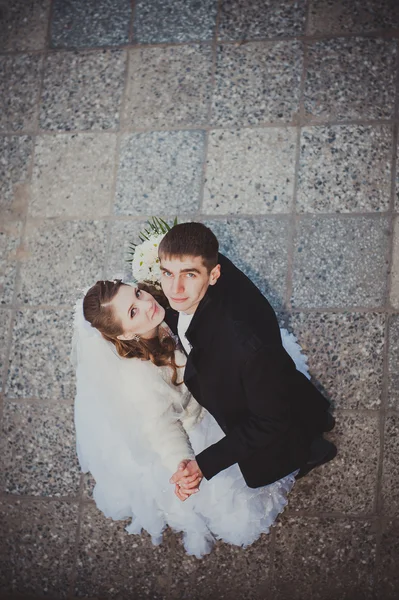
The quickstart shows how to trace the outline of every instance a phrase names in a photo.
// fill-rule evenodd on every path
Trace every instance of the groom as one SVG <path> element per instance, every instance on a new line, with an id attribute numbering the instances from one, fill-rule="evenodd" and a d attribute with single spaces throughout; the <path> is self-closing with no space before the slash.
<path id="1" fill-rule="evenodd" d="M 269 303 L 252 282 L 225 257 L 218 253 L 218 241 L 210 229 L 199 223 L 184 223 L 175 226 L 164 236 L 159 248 L 162 275 L 161 284 L 172 309 L 167 310 L 165 319 L 173 331 L 177 333 L 188 357 L 184 377 L 185 384 L 198 402 L 211 413 L 225 433 L 225 437 L 198 454 L 195 460 L 185 462 L 170 480 L 178 485 L 176 494 L 183 500 L 197 490 L 202 477 L 208 479 L 237 462 L 248 487 L 255 488 L 269 484 L 299 469 L 298 477 L 305 475 L 312 469 L 331 460 L 336 454 L 336 447 L 322 437 L 323 432 L 332 430 L 335 421 L 328 411 L 329 403 L 304 375 L 297 371 L 294 363 L 283 347 L 275 313 Z"/>

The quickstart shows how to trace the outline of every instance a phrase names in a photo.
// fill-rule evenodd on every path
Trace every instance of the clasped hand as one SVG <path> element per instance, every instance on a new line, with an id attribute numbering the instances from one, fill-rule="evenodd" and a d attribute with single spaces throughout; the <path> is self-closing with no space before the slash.
<path id="1" fill-rule="evenodd" d="M 178 469 L 170 480 L 170 483 L 175 484 L 175 494 L 181 501 L 185 501 L 191 495 L 199 491 L 199 486 L 203 476 L 198 464 L 195 460 L 183 460 L 178 464 Z"/>

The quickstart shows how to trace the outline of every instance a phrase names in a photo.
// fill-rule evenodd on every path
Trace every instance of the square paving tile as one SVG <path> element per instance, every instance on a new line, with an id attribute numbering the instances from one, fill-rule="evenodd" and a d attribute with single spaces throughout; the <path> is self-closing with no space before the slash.
<path id="1" fill-rule="evenodd" d="M 131 256 L 130 243 L 139 243 L 139 233 L 146 228 L 145 219 L 138 221 L 116 221 L 111 224 L 110 233 L 110 246 L 109 250 L 105 276 L 109 279 L 120 278 L 126 282 L 133 281 L 132 268 L 128 260 Z"/>
<path id="2" fill-rule="evenodd" d="M 380 127 L 360 126 L 343 126 L 307 127 L 302 129 L 301 134 L 299 176 L 297 207 L 300 212 L 381 212 L 389 209 L 391 181 L 392 127 Z"/>
<path id="3" fill-rule="evenodd" d="M 247 213 L 251 214 L 285 213 L 290 211 L 293 199 L 295 168 L 296 140 L 297 134 L 295 128 L 266 128 L 264 129 L 246 129 L 230 131 L 212 131 L 209 135 L 205 189 L 204 193 L 203 212 L 207 214 L 232 214 Z"/>
<path id="4" fill-rule="evenodd" d="M 166 540 L 159 546 L 153 546 L 149 535 L 129 535 L 124 529 L 129 521 L 115 521 L 105 518 L 101 512 L 93 505 L 86 505 L 82 517 L 80 538 L 77 567 L 77 576 L 75 593 L 77 597 L 97 596 L 109 598 L 149 598 L 156 600 L 161 600 L 167 596 L 169 562 L 171 553 Z"/>
<path id="5" fill-rule="evenodd" d="M 399 573 L 397 565 L 397 559 L 399 551 L 399 521 L 395 520 L 387 520 L 384 524 L 381 542 L 379 564 L 377 572 L 376 587 L 377 592 L 375 597 L 379 600 L 397 600 L 399 587 Z"/>
<path id="6" fill-rule="evenodd" d="M 387 416 L 385 426 L 384 452 L 383 463 L 383 476 L 382 480 L 383 504 L 383 514 L 393 516 L 399 516 L 399 479 L 398 472 L 399 450 L 399 416 L 396 414 Z"/>
<path id="7" fill-rule="evenodd" d="M 9 56 L 6 55 L 0 56 L 0 131 L 4 132 L 23 131 L 30 131 L 36 127 L 37 121 L 37 103 L 39 99 L 40 79 L 40 74 L 42 66 L 42 58 L 39 54 L 33 55 L 23 55 L 18 54 Z"/>
<path id="8" fill-rule="evenodd" d="M 1 466 L 4 480 L 3 491 L 11 494 L 41 496 L 76 496 L 79 488 L 79 471 L 76 455 L 73 406 L 62 404 L 46 405 L 6 402 L 3 410 Z"/>
<path id="9" fill-rule="evenodd" d="M 304 28 L 305 20 L 306 2 L 302 0 L 294 3 L 290 0 L 223 0 L 221 4 L 221 10 L 219 28 L 219 39 L 226 40 L 247 40 L 280 36 L 287 36 L 302 35 Z"/>
<path id="10" fill-rule="evenodd" d="M 297 314 L 291 316 L 290 326 L 308 358 L 308 366 L 314 382 L 332 401 L 334 406 L 341 409 L 355 409 L 362 408 L 375 409 L 380 406 L 383 380 L 383 363 L 385 315 L 368 313 L 327 313 Z"/>
<path id="11" fill-rule="evenodd" d="M 40 112 L 40 125 L 42 129 L 53 130 L 103 130 L 115 128 L 119 125 L 119 114 L 123 85 L 126 57 L 126 52 L 122 50 L 104 50 L 96 52 L 59 52 L 48 55 L 46 62 Z"/>
<path id="12" fill-rule="evenodd" d="M 32 139 L 30 136 L 0 136 L 0 210 L 3 217 L 20 218 L 24 214 L 29 194 L 27 184 L 29 169 L 33 146 Z"/>
<path id="13" fill-rule="evenodd" d="M 30 397 L 55 400 L 59 398 L 72 400 L 75 394 L 74 371 L 69 358 L 71 349 L 73 311 L 64 309 L 38 310 L 25 309 L 16 313 L 16 320 L 13 329 L 8 378 L 5 393 L 9 398 L 17 398 Z"/>
<path id="14" fill-rule="evenodd" d="M 0 304 L 4 304 L 11 305 L 13 298 L 14 288 L 17 266 L 20 250 L 19 244 L 22 225 L 21 221 L 6 221 L 0 227 Z"/>
<path id="15" fill-rule="evenodd" d="M 336 428 L 327 436 L 337 447 L 338 453 L 335 459 L 327 464 L 314 470 L 305 477 L 297 482 L 290 496 L 289 506 L 293 511 L 302 510 L 310 512 L 318 511 L 327 512 L 338 512 L 352 514 L 371 514 L 374 510 L 377 481 L 377 475 L 380 441 L 379 423 L 378 412 L 352 414 L 334 413 L 336 420 Z"/>
<path id="16" fill-rule="evenodd" d="M 390 300 L 393 307 L 397 309 L 399 308 L 399 219 L 397 216 L 394 221 L 393 244 L 393 259 L 392 266 L 391 281 Z"/>
<path id="17" fill-rule="evenodd" d="M 218 0 L 203 0 L 199 2 L 195 0 L 175 0 L 171 3 L 166 0 L 138 0 L 135 7 L 134 26 L 134 40 L 140 43 L 185 42 L 200 40 L 211 40 L 214 34 Z"/>
<path id="18" fill-rule="evenodd" d="M 157 128 L 183 126 L 198 126 L 206 123 L 208 114 L 211 90 L 212 49 L 210 45 L 186 45 L 172 47 L 136 48 L 131 51 L 129 65 L 128 83 L 123 122 L 125 126 L 135 129 L 151 127 Z"/>
<path id="19" fill-rule="evenodd" d="M 388 223 L 385 217 L 372 218 L 358 216 L 345 218 L 305 218 L 298 224 L 296 244 L 294 251 L 293 289 L 292 302 L 295 307 L 361 307 L 377 307 L 382 305 L 385 295 L 387 271 L 386 259 L 389 237 Z"/>
<path id="20" fill-rule="evenodd" d="M 389 371 L 388 378 L 388 406 L 394 409 L 399 409 L 399 374 L 398 370 L 399 360 L 399 315 L 392 315 L 389 326 L 389 344 L 388 367 Z"/>
<path id="21" fill-rule="evenodd" d="M 218 46 L 213 101 L 212 123 L 219 126 L 229 126 L 233 124 L 253 125 L 278 122 L 296 122 L 299 105 L 299 89 L 302 64 L 302 48 L 300 43 L 293 41 L 275 43 L 261 42 L 253 42 L 242 45 L 222 45 Z"/>
<path id="22" fill-rule="evenodd" d="M 312 0 L 310 4 L 308 31 L 311 34 L 328 34 L 350 32 L 364 32 L 395 28 L 399 28 L 399 6 L 396 0 L 335 0 L 332 2 L 329 0 Z"/>
<path id="23" fill-rule="evenodd" d="M 104 261 L 107 235 L 106 230 L 107 222 L 81 221 L 59 221 L 47 220 L 37 224 L 32 222 L 27 225 L 25 240 L 26 256 L 21 266 L 21 283 L 18 299 L 20 303 L 35 305 L 73 305 L 80 292 L 92 281 L 94 282 L 101 278 Z"/>
<path id="24" fill-rule="evenodd" d="M 50 0 L 14 0 L 11 2 L 6 2 L 1 5 L 0 21 L 2 29 L 2 35 L 0 41 L 0 49 L 3 51 L 20 51 L 39 50 L 45 47 L 48 23 L 50 4 Z"/>
<path id="25" fill-rule="evenodd" d="M 372 598 L 373 577 L 376 549 L 376 535 L 373 521 L 319 518 L 286 518 L 278 529 L 276 545 L 275 574 L 276 600 L 302 600 L 307 597 L 316 600 L 335 600 L 339 598 L 343 600 L 368 599 Z"/>
<path id="26" fill-rule="evenodd" d="M 2 376 L 5 363 L 7 359 L 8 344 L 9 336 L 9 330 L 11 322 L 11 310 L 1 308 L 0 311 L 0 392 L 3 388 Z"/>
<path id="27" fill-rule="evenodd" d="M 227 600 L 256 599 L 263 600 L 268 597 L 265 591 L 267 587 L 271 560 L 270 535 L 263 535 L 254 544 L 244 549 L 240 547 L 220 542 L 216 543 L 211 553 L 200 559 L 186 555 L 181 539 L 176 537 L 177 545 L 172 566 L 171 583 L 171 600 L 184 600 L 223 599 Z"/>
<path id="28" fill-rule="evenodd" d="M 39 136 L 36 141 L 35 158 L 32 179 L 32 195 L 29 207 L 29 215 L 37 217 L 74 216 L 85 217 L 89 216 L 96 217 L 108 215 L 110 211 L 116 144 L 116 135 L 111 133 L 97 134 L 65 134 L 54 136 Z"/>
<path id="29" fill-rule="evenodd" d="M 212 229 L 219 241 L 220 251 L 224 254 L 254 282 L 271 303 L 275 309 L 280 309 L 284 301 L 285 287 L 285 281 L 287 266 L 287 249 L 289 233 L 289 221 L 284 218 L 275 219 L 259 218 L 258 219 L 222 220 L 208 220 L 205 224 Z"/>
<path id="30" fill-rule="evenodd" d="M 54 0 L 51 30 L 52 47 L 76 47 L 107 46 L 128 43 L 129 39 L 129 28 L 131 13 L 131 0 L 67 0 Z"/>
<path id="31" fill-rule="evenodd" d="M 393 118 L 396 50 L 396 41 L 370 38 L 339 38 L 316 42 L 308 46 L 308 65 L 304 96 L 305 109 L 309 120 L 316 122 L 323 120 L 370 119 Z"/>
<path id="32" fill-rule="evenodd" d="M 201 131 L 177 131 L 173 132 L 153 132 L 141 134 L 126 135 L 122 137 L 116 192 L 115 213 L 119 215 L 154 215 L 164 214 L 173 216 L 193 213 L 198 209 L 201 181 L 205 134 Z"/>
<path id="33" fill-rule="evenodd" d="M 70 579 L 73 567 L 73 553 L 76 533 L 78 512 L 76 505 L 58 501 L 52 502 L 35 501 L 31 502 L 17 502 L 1 498 L 0 503 L 0 525 L 2 532 L 2 548 L 0 552 L 0 590 L 5 593 L 12 593 L 14 597 L 29 598 L 33 595 L 62 599 L 67 597 Z"/>

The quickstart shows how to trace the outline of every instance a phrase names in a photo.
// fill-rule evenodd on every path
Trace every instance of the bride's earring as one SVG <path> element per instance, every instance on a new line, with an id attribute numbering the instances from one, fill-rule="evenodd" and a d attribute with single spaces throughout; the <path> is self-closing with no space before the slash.
<path id="1" fill-rule="evenodd" d="M 140 340 L 140 337 L 136 334 L 133 336 L 133 340 L 137 342 L 141 341 Z"/>

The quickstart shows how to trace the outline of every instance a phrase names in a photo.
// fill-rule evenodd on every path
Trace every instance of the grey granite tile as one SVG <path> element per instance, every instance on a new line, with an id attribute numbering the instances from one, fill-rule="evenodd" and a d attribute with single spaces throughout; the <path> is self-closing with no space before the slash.
<path id="1" fill-rule="evenodd" d="M 0 589 L 2 593 L 9 593 L 18 598 L 29 598 L 33 595 L 55 599 L 62 599 L 67 597 L 73 565 L 73 553 L 76 533 L 78 513 L 77 506 L 63 502 L 17 502 L 1 498 L 0 503 L 0 525 L 2 532 L 2 548 L 0 552 Z"/>
<path id="2" fill-rule="evenodd" d="M 38 404 L 6 402 L 3 410 L 2 435 L 1 445 L 2 449 L 0 462 L 3 479 L 3 491 L 11 494 L 37 496 L 76 496 L 79 489 L 79 471 L 76 455 L 73 406 L 58 403 L 53 405 L 38 405 Z"/>
<path id="3" fill-rule="evenodd" d="M 399 360 L 399 315 L 393 315 L 390 320 L 389 327 L 389 343 L 388 366 L 388 406 L 395 409 L 399 409 L 399 374 L 398 370 Z"/>
<path id="4" fill-rule="evenodd" d="M 297 337 L 299 342 L 308 358 L 308 366 L 314 382 L 332 400 L 334 407 L 342 409 L 377 409 L 380 405 L 383 380 L 383 355 L 384 347 L 385 315 L 369 313 L 321 313 L 291 315 L 290 328 Z"/>
<path id="5" fill-rule="evenodd" d="M 399 309 L 399 219 L 397 215 L 394 220 L 393 243 L 392 267 L 391 276 L 390 302 L 395 309 Z"/>
<path id="6" fill-rule="evenodd" d="M 276 43 L 254 42 L 242 45 L 222 45 L 218 46 L 213 100 L 212 123 L 227 127 L 233 124 L 253 125 L 278 122 L 296 122 L 299 105 L 299 89 L 302 64 L 302 48 L 300 43 L 293 41 Z"/>
<path id="7" fill-rule="evenodd" d="M 373 580 L 373 573 L 376 551 L 376 536 L 374 522 L 367 520 L 336 519 L 322 518 L 286 518 L 278 530 L 276 544 L 275 567 L 275 600 L 312 598 L 312 600 L 335 600 L 339 598 L 343 600 L 368 599 L 372 598 Z"/>
<path id="8" fill-rule="evenodd" d="M 153 546 L 151 539 L 148 535 L 129 535 L 123 528 L 129 523 L 125 521 L 113 521 L 104 517 L 95 506 L 86 504 L 82 518 L 77 567 L 77 576 L 75 593 L 78 597 L 96 595 L 108 598 L 148 598 L 159 600 L 166 597 L 168 582 L 168 568 L 170 557 L 170 551 L 166 540 L 160 546 Z"/>
<path id="9" fill-rule="evenodd" d="M 397 559 L 399 551 L 399 524 L 398 520 L 387 520 L 383 525 L 383 529 L 380 550 L 380 556 L 377 570 L 376 585 L 376 596 L 377 600 L 397 600 L 399 587 L 399 573 L 397 565 Z"/>
<path id="10" fill-rule="evenodd" d="M 129 28 L 131 13 L 131 0 L 54 0 L 51 29 L 51 41 L 53 47 L 84 47 L 118 45 L 128 43 L 129 39 Z"/>
<path id="11" fill-rule="evenodd" d="M 219 27 L 219 40 L 247 40 L 280 36 L 287 36 L 301 35 L 304 31 L 306 4 L 305 0 L 300 0 L 294 3 L 290 0 L 222 0 Z"/>
<path id="12" fill-rule="evenodd" d="M 195 0 L 175 0 L 171 2 L 164 0 L 138 0 L 136 3 L 134 21 L 134 40 L 141 43 L 186 42 L 200 40 L 211 40 L 214 34 L 217 9 L 217 0 L 203 0 L 199 2 Z"/>
<path id="13" fill-rule="evenodd" d="M 34 129 L 37 123 L 37 103 L 39 98 L 40 80 L 42 64 L 42 58 L 40 55 L 19 54 L 10 56 L 4 55 L 0 57 L 0 131 L 5 131 L 9 132 L 18 131 L 28 131 Z"/>
<path id="14" fill-rule="evenodd" d="M 376 212 L 389 210 L 391 181 L 392 127 L 374 126 L 358 126 L 324 126 L 303 128 L 301 132 L 301 142 L 297 204 L 299 212 Z"/>
<path id="15" fill-rule="evenodd" d="M 57 130 L 103 130 L 115 128 L 119 125 L 119 113 L 122 94 L 126 59 L 126 52 L 122 50 L 104 50 L 96 52 L 59 52 L 48 55 L 46 62 L 40 112 L 40 125 L 42 129 Z"/>
<path id="16" fill-rule="evenodd" d="M 287 264 L 287 248 L 289 236 L 289 222 L 284 218 L 275 219 L 271 218 L 236 220 L 231 219 L 215 220 L 207 220 L 206 224 L 210 227 L 217 237 L 220 244 L 220 251 L 224 254 L 254 282 L 275 308 L 280 309 L 284 299 Z"/>
<path id="17" fill-rule="evenodd" d="M 124 125 L 130 128 L 153 128 L 184 126 L 198 126 L 206 123 L 211 91 L 212 50 L 210 45 L 187 45 L 171 47 L 137 48 L 130 51 L 128 82 L 123 121 Z"/>
<path id="18" fill-rule="evenodd" d="M 172 216 L 192 213 L 198 209 L 201 181 L 205 134 L 201 131 L 176 131 L 172 132 L 154 132 L 122 136 L 119 167 L 117 178 L 115 213 L 119 215 L 147 215 L 165 213 Z"/>
<path id="19" fill-rule="evenodd" d="M 395 91 L 396 41 L 370 38 L 340 38 L 316 42 L 308 46 L 308 64 L 304 95 L 304 102 L 307 118 L 315 123 L 322 120 L 371 119 L 391 118 L 393 114 Z"/>
<path id="20" fill-rule="evenodd" d="M 50 4 L 50 0 L 14 0 L 11 2 L 2 3 L 0 7 L 0 26 L 2 30 L 2 35 L 0 39 L 0 49 L 3 51 L 20 51 L 39 50 L 45 47 L 48 23 Z"/>
<path id="21" fill-rule="evenodd" d="M 385 29 L 399 28 L 399 4 L 394 0 L 335 0 L 332 2 L 329 0 L 311 0 L 310 6 L 308 26 L 308 33 L 313 34 L 329 34 L 349 32 L 366 32 Z"/>
<path id="22" fill-rule="evenodd" d="M 270 573 L 271 551 L 271 541 L 269 535 L 263 535 L 255 543 L 245 549 L 233 545 L 217 542 L 211 553 L 200 559 L 186 554 L 181 539 L 177 538 L 177 544 L 171 572 L 171 600 L 201 600 L 205 599 L 214 600 L 218 599 L 239 600 L 245 599 L 258 600 L 264 599 Z"/>
<path id="23" fill-rule="evenodd" d="M 380 442 L 379 421 L 379 416 L 377 412 L 365 414 L 360 413 L 350 415 L 343 413 L 334 414 L 336 421 L 335 429 L 327 436 L 335 444 L 339 452 L 334 460 L 311 471 L 308 475 L 297 482 L 290 496 L 289 507 L 293 510 L 332 512 L 338 512 L 352 514 L 373 514 L 377 482 L 377 474 Z"/>
<path id="24" fill-rule="evenodd" d="M 81 290 L 85 288 L 90 281 L 95 281 L 101 278 L 105 254 L 107 235 L 106 229 L 107 225 L 105 221 L 61 221 L 47 220 L 40 223 L 28 222 L 26 230 L 25 241 L 26 256 L 21 266 L 20 276 L 21 280 L 18 301 L 25 304 L 38 305 L 46 304 L 53 305 L 74 304 Z"/>
<path id="25" fill-rule="evenodd" d="M 72 399 L 75 394 L 75 389 L 73 369 L 69 359 L 71 349 L 72 327 L 72 310 L 61 309 L 43 310 L 26 309 L 17 313 L 13 329 L 8 378 L 5 393 L 9 398 L 15 398 L 32 397 L 46 399 L 54 399 L 59 398 Z"/>
<path id="26" fill-rule="evenodd" d="M 11 304 L 13 299 L 15 281 L 18 262 L 21 253 L 20 242 L 20 237 L 22 226 L 21 221 L 5 221 L 0 227 L 0 304 Z"/>
<path id="27" fill-rule="evenodd" d="M 296 245 L 294 253 L 293 289 L 292 302 L 295 307 L 313 307 L 317 306 L 332 307 L 374 307 L 381 306 L 385 297 L 387 266 L 386 259 L 389 237 L 388 223 L 385 217 L 370 218 L 357 216 L 346 218 L 311 218 L 302 219 L 298 226 Z"/>
<path id="28" fill-rule="evenodd" d="M 110 246 L 109 250 L 105 276 L 109 279 L 120 278 L 127 282 L 132 281 L 133 279 L 131 265 L 128 261 L 131 256 L 130 251 L 130 243 L 139 243 L 139 232 L 145 229 L 145 219 L 142 220 L 138 221 L 115 221 L 111 224 L 110 233 Z"/>
<path id="29" fill-rule="evenodd" d="M 91 216 L 96 217 L 108 215 L 110 211 L 116 144 L 116 135 L 111 133 L 97 134 L 90 134 L 65 134 L 54 136 L 39 136 L 36 141 L 34 166 L 32 175 L 31 200 L 29 206 L 29 215 L 36 217 L 76 216 L 83 217 Z"/>
<path id="30" fill-rule="evenodd" d="M 290 211 L 292 205 L 294 186 L 296 142 L 296 130 L 292 128 L 266 128 L 264 129 L 247 129 L 228 131 L 211 131 L 209 135 L 205 189 L 204 193 L 203 212 L 207 214 L 251 214 L 286 213 Z"/>
<path id="31" fill-rule="evenodd" d="M 0 136 L 0 210 L 3 217 L 20 218 L 24 214 L 28 198 L 30 193 L 28 184 L 29 170 L 33 146 L 32 138 L 29 136 Z"/>
<path id="32" fill-rule="evenodd" d="M 387 416 L 385 425 L 384 448 L 383 467 L 382 486 L 383 508 L 383 514 L 391 516 L 399 516 L 399 477 L 398 472 L 399 450 L 399 416 L 396 414 Z"/>
<path id="33" fill-rule="evenodd" d="M 93 499 L 93 494 L 94 488 L 96 483 L 93 476 L 92 477 L 91 473 L 88 473 L 83 475 L 83 495 L 84 499 Z"/>
<path id="34" fill-rule="evenodd" d="M 4 366 L 7 359 L 8 344 L 9 336 L 9 330 L 12 316 L 10 310 L 1 308 L 0 311 L 0 392 L 3 388 L 2 378 Z"/>

